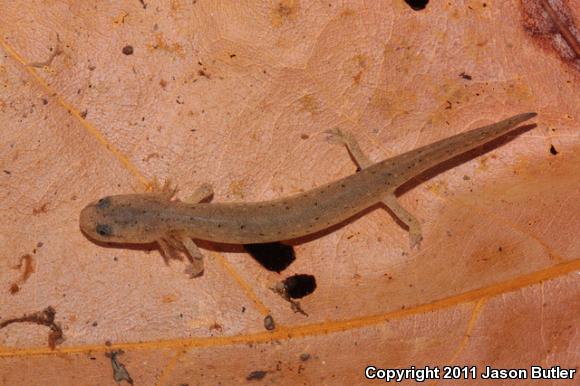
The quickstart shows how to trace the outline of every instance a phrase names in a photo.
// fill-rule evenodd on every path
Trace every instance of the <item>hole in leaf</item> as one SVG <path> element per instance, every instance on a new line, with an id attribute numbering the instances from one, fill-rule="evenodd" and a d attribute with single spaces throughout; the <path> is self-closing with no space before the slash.
<path id="1" fill-rule="evenodd" d="M 283 281 L 288 297 L 295 299 L 301 298 L 310 294 L 316 289 L 316 281 L 314 275 L 302 274 L 297 274 L 287 278 Z"/>
<path id="2" fill-rule="evenodd" d="M 422 10 L 426 7 L 429 2 L 428 0 L 405 0 L 405 1 L 413 10 L 417 11 Z"/>
<path id="3" fill-rule="evenodd" d="M 244 249 L 257 261 L 265 268 L 270 271 L 280 272 L 287 268 L 295 259 L 295 253 L 293 247 L 277 242 L 272 243 L 256 244 L 248 244 L 244 245 Z"/>

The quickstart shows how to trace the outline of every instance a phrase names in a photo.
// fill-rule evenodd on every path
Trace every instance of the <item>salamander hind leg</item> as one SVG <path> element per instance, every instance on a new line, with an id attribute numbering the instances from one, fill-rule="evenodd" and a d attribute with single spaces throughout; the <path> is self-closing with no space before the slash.
<path id="1" fill-rule="evenodd" d="M 192 278 L 197 277 L 202 275 L 204 270 L 204 257 L 200 250 L 192 239 L 186 235 L 173 235 L 172 239 L 179 249 L 183 250 L 191 263 L 184 271 L 192 277 Z M 211 185 L 207 183 L 204 183 L 197 188 L 184 202 L 197 203 L 211 199 L 214 193 Z"/>
<path id="2" fill-rule="evenodd" d="M 420 223 L 416 217 L 415 217 L 399 204 L 394 194 L 390 193 L 383 198 L 382 203 L 388 207 L 397 218 L 407 226 L 409 231 L 410 245 L 411 249 L 415 247 L 419 248 L 423 238 Z M 326 131 L 328 136 L 327 140 L 332 143 L 340 144 L 346 146 L 350 154 L 360 169 L 364 169 L 374 164 L 362 151 L 358 143 L 352 134 L 337 128 Z"/>
<path id="3" fill-rule="evenodd" d="M 394 215 L 408 227 L 410 243 L 410 248 L 412 249 L 415 247 L 419 248 L 421 242 L 423 238 L 420 223 L 416 217 L 415 217 L 399 204 L 395 195 L 390 193 L 384 197 L 382 201 L 393 213 Z"/>
<path id="4" fill-rule="evenodd" d="M 372 165 L 373 163 L 364 153 L 359 146 L 358 142 L 355 138 L 350 132 L 341 130 L 340 128 L 335 128 L 324 132 L 327 134 L 327 141 L 331 143 L 338 144 L 346 146 L 347 149 L 357 165 L 360 169 L 364 169 Z"/>

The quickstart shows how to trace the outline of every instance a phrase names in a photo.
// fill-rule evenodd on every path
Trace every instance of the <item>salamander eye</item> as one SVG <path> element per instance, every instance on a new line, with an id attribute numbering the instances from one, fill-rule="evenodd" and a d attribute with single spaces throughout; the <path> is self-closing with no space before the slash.
<path id="1" fill-rule="evenodd" d="M 111 201 L 110 197 L 106 197 L 99 200 L 96 205 L 99 209 L 104 209 L 109 207 L 111 203 Z"/>
<path id="2" fill-rule="evenodd" d="M 107 237 L 112 235 L 112 228 L 110 225 L 106 224 L 97 224 L 96 227 L 96 231 L 99 235 Z"/>

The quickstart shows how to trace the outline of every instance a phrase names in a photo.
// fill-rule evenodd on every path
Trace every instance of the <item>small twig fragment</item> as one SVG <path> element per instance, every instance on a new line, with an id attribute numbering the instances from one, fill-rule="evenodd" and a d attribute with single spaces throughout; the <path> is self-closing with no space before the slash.
<path id="1" fill-rule="evenodd" d="M 124 351 L 120 350 L 116 351 L 112 351 L 104 354 L 105 356 L 111 359 L 111 361 L 113 372 L 113 376 L 114 380 L 118 383 L 122 381 L 125 381 L 132 385 L 134 384 L 134 382 L 125 366 L 118 360 L 118 356 L 124 354 Z"/>
<path id="2" fill-rule="evenodd" d="M 49 306 L 41 311 L 30 314 L 26 314 L 21 317 L 9 319 L 0 322 L 0 329 L 1 329 L 13 323 L 33 323 L 46 326 L 50 328 L 50 331 L 48 337 L 48 344 L 50 348 L 54 350 L 56 346 L 64 341 L 64 337 L 62 329 L 60 325 L 54 321 L 56 313 L 55 309 L 51 306 Z"/>

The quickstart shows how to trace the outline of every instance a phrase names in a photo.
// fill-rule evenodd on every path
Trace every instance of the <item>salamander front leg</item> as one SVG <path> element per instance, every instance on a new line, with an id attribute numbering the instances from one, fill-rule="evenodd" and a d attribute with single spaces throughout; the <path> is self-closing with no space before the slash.
<path id="1" fill-rule="evenodd" d="M 204 259 L 203 255 L 193 240 L 186 235 L 174 235 L 174 240 L 178 241 L 185 250 L 191 264 L 190 266 L 186 268 L 185 272 L 191 276 L 192 278 L 197 277 L 202 275 L 204 270 Z M 207 183 L 204 183 L 197 188 L 186 200 L 186 202 L 193 203 L 197 203 L 211 199 L 214 193 L 211 185 Z"/>
<path id="2" fill-rule="evenodd" d="M 203 255 L 193 240 L 186 235 L 174 233 L 170 233 L 157 240 L 158 244 L 166 263 L 171 259 L 182 259 L 183 253 L 191 263 L 184 271 L 192 277 L 197 277 L 202 275 L 204 270 L 204 264 Z M 203 184 L 195 190 L 193 194 L 189 196 L 185 202 L 196 203 L 209 199 L 213 194 L 213 190 L 211 184 Z M 161 188 L 155 179 L 152 185 L 154 190 L 151 194 L 160 194 L 169 199 L 173 196 L 176 190 L 175 188 L 170 188 L 170 184 L 167 182 Z"/>
<path id="3" fill-rule="evenodd" d="M 208 183 L 204 183 L 197 188 L 185 201 L 185 202 L 194 203 L 198 203 L 211 198 L 214 194 L 212 186 Z"/>
<path id="4" fill-rule="evenodd" d="M 422 237 L 421 227 L 419 220 L 401 206 L 393 193 L 388 193 L 382 201 L 383 204 L 392 211 L 395 216 L 409 228 L 410 245 L 411 249 L 415 247 L 419 248 Z M 337 143 L 346 146 L 349 152 L 357 165 L 360 169 L 364 169 L 374 164 L 362 151 L 357 141 L 351 133 L 336 128 L 325 132 L 329 135 L 327 138 L 331 143 Z"/>
<path id="5" fill-rule="evenodd" d="M 157 242 L 162 252 L 166 264 L 168 264 L 170 259 L 183 260 L 182 255 L 186 255 L 191 264 L 183 271 L 193 278 L 203 275 L 204 265 L 203 256 L 200 250 L 190 238 L 185 236 L 174 234 L 170 234 L 156 241 Z"/>
<path id="6" fill-rule="evenodd" d="M 184 272 L 188 274 L 192 278 L 197 277 L 202 275 L 204 270 L 204 259 L 203 255 L 197 246 L 192 239 L 186 236 L 180 236 L 179 239 L 186 250 L 191 264 L 190 266 L 186 268 Z"/>
<path id="7" fill-rule="evenodd" d="M 158 195 L 168 200 L 171 200 L 177 192 L 177 186 L 172 187 L 170 179 L 166 179 L 162 186 L 155 176 L 149 184 L 146 189 L 150 194 Z"/>

